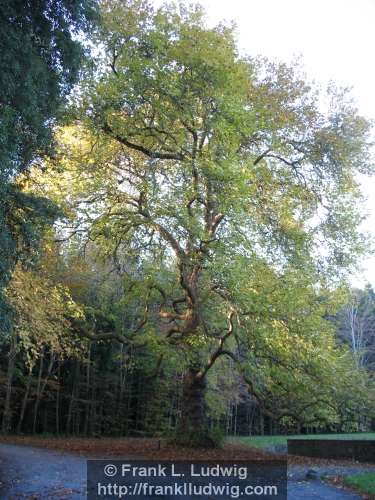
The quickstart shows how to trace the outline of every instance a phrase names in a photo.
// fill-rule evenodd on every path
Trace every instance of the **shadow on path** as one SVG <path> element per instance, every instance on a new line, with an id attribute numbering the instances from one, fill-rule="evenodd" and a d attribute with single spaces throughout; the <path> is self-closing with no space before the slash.
<path id="1" fill-rule="evenodd" d="M 18 445 L 0 444 L 0 500 L 31 499 L 43 499 L 58 500 L 68 499 L 77 500 L 86 498 L 86 458 L 74 455 L 43 449 Z M 303 481 L 297 475 L 288 479 L 288 500 L 359 500 L 361 497 L 324 483 L 319 480 L 309 481 Z"/>
<path id="2" fill-rule="evenodd" d="M 320 480 L 297 482 L 298 481 L 288 481 L 288 500 L 359 500 L 362 497 L 351 493 L 321 482 Z"/>
<path id="3" fill-rule="evenodd" d="M 85 490 L 86 486 L 86 458 L 37 448 L 17 445 L 0 444 L 0 499 L 9 500 L 26 498 L 41 499 L 82 499 L 86 498 Z"/>

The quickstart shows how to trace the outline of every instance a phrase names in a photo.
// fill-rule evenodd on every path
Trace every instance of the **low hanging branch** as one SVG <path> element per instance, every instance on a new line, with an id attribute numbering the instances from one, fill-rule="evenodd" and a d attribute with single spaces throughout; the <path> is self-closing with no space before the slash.
<path id="1" fill-rule="evenodd" d="M 129 334 L 130 335 L 125 336 L 115 331 L 111 332 L 101 332 L 95 333 L 86 329 L 79 329 L 83 336 L 94 342 L 99 341 L 110 341 L 114 340 L 122 344 L 131 344 L 138 348 L 146 346 L 146 343 L 138 344 L 134 344 L 135 337 L 138 332 L 144 327 L 148 320 L 149 306 L 148 302 L 149 294 L 148 294 L 144 311 L 144 316 L 138 324 Z"/>
<path id="2" fill-rule="evenodd" d="M 240 360 L 230 352 L 231 357 L 235 362 L 241 376 L 248 388 L 249 392 L 255 399 L 263 414 L 275 420 L 280 420 L 281 418 L 288 417 L 292 418 L 298 422 L 304 421 L 306 423 L 311 424 L 319 420 L 318 418 L 314 417 L 307 421 L 303 416 L 303 412 L 312 407 L 319 404 L 323 404 L 335 409 L 333 405 L 328 401 L 322 398 L 314 399 L 293 410 L 289 407 L 283 407 L 276 411 L 272 410 L 265 405 L 265 400 L 270 400 L 271 392 L 262 395 L 255 387 L 254 383 L 245 372 Z"/>

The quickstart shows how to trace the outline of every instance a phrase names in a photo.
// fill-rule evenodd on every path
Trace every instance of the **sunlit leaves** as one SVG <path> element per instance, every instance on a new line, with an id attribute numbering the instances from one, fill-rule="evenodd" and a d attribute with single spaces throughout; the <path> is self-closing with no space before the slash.
<path id="1" fill-rule="evenodd" d="M 336 304 L 335 286 L 364 249 L 358 231 L 360 197 L 356 183 L 356 173 L 372 170 L 369 154 L 368 126 L 342 92 L 330 88 L 328 109 L 322 112 L 319 94 L 304 80 L 297 68 L 238 56 L 232 29 L 221 26 L 207 29 L 200 9 L 165 6 L 156 11 L 145 1 L 107 1 L 103 3 L 102 22 L 95 35 L 98 46 L 97 66 L 74 98 L 75 125 L 57 130 L 58 154 L 50 160 L 41 187 L 65 209 L 65 228 L 60 230 L 61 236 L 75 236 L 81 245 L 115 266 L 127 279 L 124 296 L 116 305 L 129 312 L 126 329 L 148 314 L 142 335 L 153 349 L 184 351 L 187 363 L 204 365 L 225 331 L 232 332 L 226 346 L 241 357 L 242 369 L 248 370 L 262 392 L 278 395 L 279 385 L 287 385 L 289 395 L 299 386 L 301 399 L 317 376 L 327 388 L 333 372 L 325 369 L 326 364 L 334 366 L 342 354 L 334 347 L 332 327 L 326 319 Z M 228 312 L 236 318 L 228 327 Z"/>
<path id="2" fill-rule="evenodd" d="M 60 358 L 77 355 L 81 347 L 72 334 L 71 321 L 83 318 L 83 311 L 71 298 L 67 289 L 49 279 L 43 272 L 25 271 L 18 266 L 13 275 L 6 292 L 6 296 L 13 310 L 14 334 L 17 338 L 18 346 L 26 357 L 26 363 L 32 367 L 41 354 L 45 347 L 51 352 L 58 354 Z"/>

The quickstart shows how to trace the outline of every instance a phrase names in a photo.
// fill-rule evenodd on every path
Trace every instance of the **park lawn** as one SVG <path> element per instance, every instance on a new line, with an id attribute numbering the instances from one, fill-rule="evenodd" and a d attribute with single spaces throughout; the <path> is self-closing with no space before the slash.
<path id="1" fill-rule="evenodd" d="M 361 493 L 368 494 L 375 494 L 375 473 L 364 473 L 352 475 L 347 476 L 343 478 L 343 484 L 356 490 Z"/>
<path id="2" fill-rule="evenodd" d="M 361 433 L 339 434 L 321 434 L 299 435 L 288 435 L 260 436 L 233 436 L 228 438 L 228 442 L 244 444 L 252 447 L 261 448 L 266 448 L 272 446 L 283 445 L 287 445 L 287 439 L 328 439 L 351 440 L 358 439 L 371 440 L 375 440 L 375 432 L 370 433 Z"/>

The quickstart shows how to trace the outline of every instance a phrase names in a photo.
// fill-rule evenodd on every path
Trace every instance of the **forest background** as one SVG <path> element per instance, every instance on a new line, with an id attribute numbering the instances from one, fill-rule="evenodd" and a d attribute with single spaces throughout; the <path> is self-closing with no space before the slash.
<path id="1" fill-rule="evenodd" d="M 298 65 L 289 66 L 238 54 L 233 27 L 222 24 L 208 29 L 201 8 L 167 4 L 157 9 L 145 1 L 70 2 L 58 0 L 35 3 L 3 1 L 0 29 L 2 36 L 1 64 L 0 223 L 0 357 L 2 432 L 90 435 L 167 436 L 182 444 L 212 446 L 224 435 L 332 431 L 364 431 L 374 429 L 375 294 L 371 286 L 353 290 L 349 279 L 359 260 L 370 250 L 367 236 L 360 232 L 362 197 L 357 177 L 373 173 L 369 123 L 359 115 L 347 92 L 332 85 L 323 93 L 306 80 Z"/>

